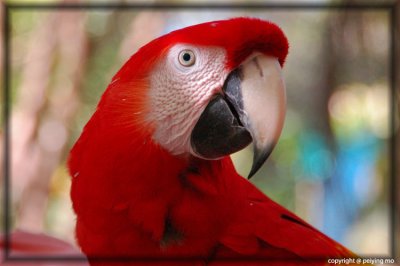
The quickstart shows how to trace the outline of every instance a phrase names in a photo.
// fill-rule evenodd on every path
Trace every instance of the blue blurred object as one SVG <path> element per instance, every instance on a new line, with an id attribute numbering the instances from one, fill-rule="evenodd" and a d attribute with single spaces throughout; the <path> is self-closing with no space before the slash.
<path id="1" fill-rule="evenodd" d="M 367 131 L 359 131 L 351 136 L 343 136 L 337 140 L 337 152 L 335 169 L 331 178 L 325 180 L 324 185 L 325 192 L 324 207 L 324 216 L 323 231 L 331 237 L 339 242 L 344 240 L 350 227 L 357 219 L 363 207 L 368 203 L 369 195 L 373 188 L 374 180 L 374 170 L 377 160 L 381 144 L 377 138 Z"/>
<path id="2" fill-rule="evenodd" d="M 328 145 L 322 134 L 316 131 L 314 131 L 309 129 L 300 136 L 300 147 L 301 155 L 299 159 L 302 166 L 303 176 L 302 178 L 313 182 L 323 180 L 331 176 L 333 169 L 333 161 L 332 154 L 329 149 Z"/>

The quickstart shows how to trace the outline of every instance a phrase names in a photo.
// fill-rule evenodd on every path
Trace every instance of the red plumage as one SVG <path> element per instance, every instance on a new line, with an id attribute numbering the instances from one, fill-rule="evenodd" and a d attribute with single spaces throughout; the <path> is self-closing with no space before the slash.
<path id="1" fill-rule="evenodd" d="M 327 258 L 353 256 L 350 252 L 316 230 L 296 216 L 273 202 L 250 183 L 237 174 L 229 156 L 219 160 L 204 160 L 189 156 L 175 156 L 153 141 L 152 136 L 155 125 L 146 120 L 145 114 L 149 107 L 146 102 L 150 71 L 171 45 L 181 43 L 224 47 L 227 52 L 226 69 L 234 69 L 252 52 L 257 51 L 277 57 L 282 66 L 287 55 L 288 43 L 281 30 L 274 24 L 255 19 L 239 18 L 230 20 L 201 24 L 170 33 L 153 41 L 139 50 L 122 68 L 113 79 L 103 96 L 96 111 L 84 129 L 81 136 L 71 151 L 69 166 L 72 182 L 71 196 L 77 217 L 76 234 L 80 246 L 93 264 L 110 263 L 97 258 L 118 257 L 123 262 L 147 261 L 154 258 L 152 265 L 233 265 L 265 265 L 266 261 L 278 265 L 324 265 Z"/>

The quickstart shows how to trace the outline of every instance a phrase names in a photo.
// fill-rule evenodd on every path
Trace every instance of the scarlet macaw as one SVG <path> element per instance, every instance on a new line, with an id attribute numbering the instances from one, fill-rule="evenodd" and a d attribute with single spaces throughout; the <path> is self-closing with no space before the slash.
<path id="1" fill-rule="evenodd" d="M 77 239 L 84 253 L 89 256 L 92 264 L 109 263 L 95 258 L 119 257 L 121 262 L 144 263 L 152 261 L 152 265 L 283 265 L 326 265 L 328 258 L 353 257 L 352 253 L 270 199 L 236 172 L 229 155 L 243 148 L 253 141 L 254 145 L 253 175 L 265 161 L 278 140 L 283 124 L 285 109 L 285 91 L 281 73 L 288 51 L 288 41 L 279 27 L 269 22 L 251 18 L 236 18 L 199 24 L 175 31 L 154 40 L 144 46 L 127 61 L 114 77 L 102 97 L 96 110 L 70 153 L 69 168 L 72 179 L 71 197 L 77 217 L 76 226 Z"/>

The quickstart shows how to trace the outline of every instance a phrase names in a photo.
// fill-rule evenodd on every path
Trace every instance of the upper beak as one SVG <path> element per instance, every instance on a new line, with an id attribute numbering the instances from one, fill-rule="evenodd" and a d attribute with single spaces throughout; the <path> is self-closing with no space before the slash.
<path id="1" fill-rule="evenodd" d="M 282 76 L 280 64 L 276 58 L 259 54 L 249 58 L 236 69 L 229 74 L 223 86 L 223 94 L 216 95 L 205 108 L 193 130 L 191 137 L 191 144 L 193 151 L 196 155 L 206 159 L 216 159 L 232 153 L 242 149 L 253 140 L 254 147 L 253 164 L 248 177 L 252 177 L 268 158 L 277 142 L 283 127 L 286 105 L 285 87 Z"/>

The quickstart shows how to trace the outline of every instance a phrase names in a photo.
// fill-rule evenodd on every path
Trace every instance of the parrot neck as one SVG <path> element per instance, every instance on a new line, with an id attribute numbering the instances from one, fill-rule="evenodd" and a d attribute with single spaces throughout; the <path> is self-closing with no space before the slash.
<path id="1" fill-rule="evenodd" d="M 218 224 L 223 224 L 218 219 L 228 219 L 232 217 L 234 208 L 217 208 L 222 205 L 233 206 L 241 199 L 238 195 L 241 188 L 235 180 L 242 179 L 236 172 L 229 157 L 220 160 L 208 161 L 191 157 L 187 158 L 173 156 L 144 135 L 139 134 L 138 131 L 112 127 L 103 120 L 96 120 L 88 123 L 79 139 L 73 148 L 69 160 L 69 168 L 72 179 L 71 195 L 74 209 L 81 225 L 93 227 L 93 220 L 99 221 L 99 232 L 113 231 L 115 223 L 120 223 L 122 219 L 150 235 L 153 240 L 164 245 L 169 245 L 170 235 L 176 233 L 175 227 L 181 232 L 185 232 L 185 239 L 200 232 L 194 230 L 205 229 L 218 235 L 223 228 L 219 228 Z M 207 237 L 208 241 L 212 241 L 212 237 Z M 105 217 L 111 221 L 104 221 Z M 198 226 L 192 226 L 201 222 Z"/>
<path id="2" fill-rule="evenodd" d="M 167 215 L 169 209 L 180 201 L 185 193 L 195 193 L 204 196 L 221 192 L 220 188 L 225 186 L 226 181 L 237 175 L 229 156 L 222 160 L 208 161 L 200 159 L 174 156 L 156 144 L 147 136 L 134 128 L 127 128 L 111 126 L 107 119 L 99 119 L 100 113 L 96 113 L 86 126 L 81 136 L 71 151 L 68 164 L 72 180 L 71 196 L 74 202 L 74 209 L 78 214 L 83 204 L 88 208 L 100 206 L 109 210 L 129 208 L 133 210 L 135 206 L 150 205 L 148 209 L 159 213 L 163 216 Z M 75 202 L 85 202 L 79 206 Z"/>

